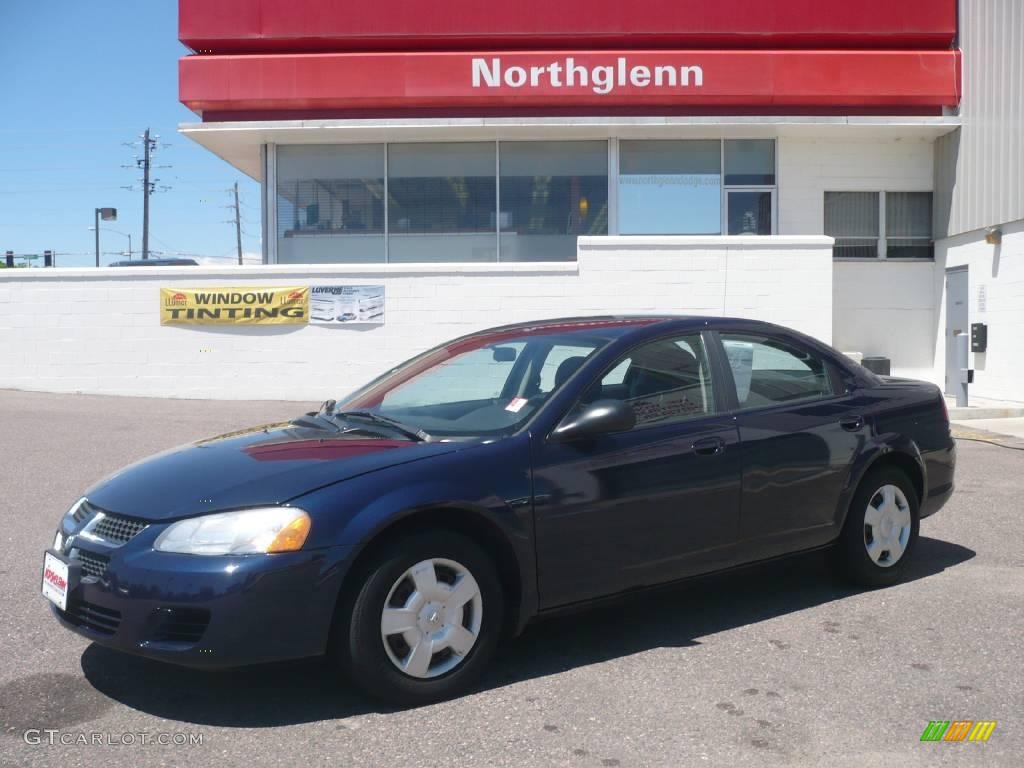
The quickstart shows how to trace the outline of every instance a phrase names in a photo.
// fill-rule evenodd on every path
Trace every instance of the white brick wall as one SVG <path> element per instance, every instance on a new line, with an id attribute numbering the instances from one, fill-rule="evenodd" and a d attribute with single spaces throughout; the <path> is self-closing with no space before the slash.
<path id="1" fill-rule="evenodd" d="M 890 358 L 893 375 L 929 380 L 941 385 L 941 368 L 936 374 L 935 345 L 937 307 L 941 300 L 941 287 L 936 285 L 936 264 L 930 261 L 914 262 L 891 260 L 878 260 L 871 262 L 835 261 L 833 291 L 834 345 L 843 352 L 860 352 L 866 356 L 884 356 Z"/>
<path id="2" fill-rule="evenodd" d="M 985 243 L 983 230 L 936 241 L 934 262 L 835 262 L 834 267 L 834 345 L 842 351 L 859 351 L 866 355 L 885 355 L 892 360 L 893 374 L 929 380 L 942 387 L 945 383 L 945 269 L 968 265 L 968 297 L 969 321 L 989 324 L 988 352 L 969 356 L 976 378 L 968 390 L 971 397 L 1024 402 L 1024 220 L 1002 226 L 1002 245 L 995 246 Z M 985 297 L 984 312 L 978 298 L 983 286 Z"/>
<path id="3" fill-rule="evenodd" d="M 988 245 L 984 239 L 984 231 L 975 231 L 936 242 L 936 335 L 934 341 L 936 382 L 942 385 L 945 371 L 945 269 L 964 265 L 968 266 L 968 313 L 970 323 L 982 322 L 988 324 L 988 348 L 986 353 L 970 354 L 970 363 L 976 372 L 974 382 L 969 388 L 969 396 L 1024 402 L 1024 220 L 1000 226 L 1003 241 L 998 245 Z M 979 299 L 979 294 L 983 286 L 985 295 L 984 312 Z"/>
<path id="4" fill-rule="evenodd" d="M 352 390 L 389 367 L 433 345 L 464 333 L 510 322 L 562 316 L 614 313 L 679 313 L 744 316 L 780 322 L 829 342 L 832 334 L 831 239 L 820 237 L 613 237 L 580 239 L 578 262 L 553 264 L 266 266 L 199 268 L 0 270 L 0 388 L 195 398 L 320 400 Z M 159 325 L 159 286 L 312 284 L 385 284 L 387 323 L 382 327 L 265 326 L 259 327 L 165 326 Z"/>
<path id="5" fill-rule="evenodd" d="M 937 364 L 934 351 L 941 287 L 936 290 L 936 266 L 933 262 L 909 263 L 876 260 L 868 262 L 837 261 L 834 266 L 833 295 L 833 343 L 839 350 L 890 357 L 893 374 L 941 382 L 941 357 Z M 884 139 L 876 137 L 863 140 L 783 137 L 778 139 L 779 199 L 779 232 L 787 235 L 823 233 L 825 191 L 933 191 L 933 141 L 929 138 Z"/>

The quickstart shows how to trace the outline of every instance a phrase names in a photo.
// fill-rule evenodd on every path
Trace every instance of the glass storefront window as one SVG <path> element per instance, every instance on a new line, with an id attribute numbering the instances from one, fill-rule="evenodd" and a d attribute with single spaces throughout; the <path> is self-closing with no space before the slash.
<path id="1" fill-rule="evenodd" d="M 277 214 L 278 262 L 283 263 L 364 263 L 383 262 L 385 257 L 384 232 L 384 179 L 385 153 L 384 144 L 370 145 L 304 145 L 280 147 L 277 151 Z"/>
<path id="2" fill-rule="evenodd" d="M 730 235 L 770 235 L 772 230 L 772 192 L 761 190 L 727 191 L 728 228 L 726 232 Z"/>
<path id="3" fill-rule="evenodd" d="M 584 235 L 605 235 L 608 231 L 608 146 L 606 141 L 561 142 L 501 142 L 500 147 L 500 193 L 501 261 L 569 261 L 577 259 L 577 237 Z"/>
<path id="4" fill-rule="evenodd" d="M 392 144 L 388 147 L 388 215 L 389 230 L 388 259 L 393 262 L 470 262 L 493 261 L 497 260 L 496 201 L 496 148 L 493 142 Z"/>
<path id="5" fill-rule="evenodd" d="M 680 140 L 562 141 L 492 141 L 278 146 L 276 150 L 277 261 L 284 263 L 318 263 L 550 261 L 575 261 L 579 236 L 608 234 L 610 213 L 615 213 L 619 233 L 626 235 L 663 235 L 772 234 L 775 203 L 774 140 Z M 917 198 L 892 202 L 913 211 L 913 228 L 890 236 L 894 243 L 893 255 L 913 255 L 922 247 Z M 609 151 L 616 154 L 618 173 L 609 178 Z M 616 211 L 609 211 L 609 183 L 615 185 Z"/>
<path id="6" fill-rule="evenodd" d="M 775 186 L 775 142 L 771 139 L 765 140 L 727 140 L 724 147 L 725 169 L 725 186 Z"/>
<path id="7" fill-rule="evenodd" d="M 619 142 L 620 162 L 618 188 L 619 230 L 621 234 L 721 234 L 721 146 L 719 141 L 683 140 L 679 141 L 623 141 Z"/>

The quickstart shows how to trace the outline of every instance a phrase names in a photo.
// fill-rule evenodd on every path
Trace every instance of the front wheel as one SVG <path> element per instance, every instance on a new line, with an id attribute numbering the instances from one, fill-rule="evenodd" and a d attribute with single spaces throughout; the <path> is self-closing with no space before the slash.
<path id="1" fill-rule="evenodd" d="M 496 572 L 485 552 L 471 539 L 453 532 L 427 532 L 400 538 L 388 545 L 361 578 L 361 583 L 339 608 L 332 650 L 349 676 L 368 694 L 398 706 L 413 706 L 449 698 L 465 691 L 476 681 L 497 647 L 504 616 L 502 589 Z"/>
<path id="2" fill-rule="evenodd" d="M 881 587 L 890 585 L 898 581 L 917 540 L 919 532 L 919 503 L 913 486 L 905 473 L 895 467 L 886 467 L 869 472 L 862 481 L 852 500 L 845 524 L 834 551 L 836 563 L 843 575 L 855 583 L 869 587 Z"/>

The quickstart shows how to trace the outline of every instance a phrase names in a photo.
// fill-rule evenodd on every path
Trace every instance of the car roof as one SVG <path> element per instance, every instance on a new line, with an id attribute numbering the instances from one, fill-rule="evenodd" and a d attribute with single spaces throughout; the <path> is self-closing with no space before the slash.
<path id="1" fill-rule="evenodd" d="M 527 321 L 484 329 L 463 338 L 470 338 L 493 334 L 507 335 L 514 332 L 531 333 L 570 332 L 589 332 L 597 336 L 618 337 L 631 330 L 657 326 L 667 329 L 694 329 L 709 327 L 717 329 L 756 330 L 767 332 L 781 332 L 802 336 L 802 334 L 787 328 L 763 321 L 742 318 L 698 315 L 646 314 L 624 315 L 575 316 Z"/>
<path id="2" fill-rule="evenodd" d="M 815 338 L 794 329 L 764 321 L 745 318 L 715 316 L 658 314 L 646 315 L 624 315 L 576 316 L 529 321 L 486 329 L 455 339 L 443 345 L 450 349 L 465 342 L 474 343 L 493 343 L 508 340 L 518 336 L 541 335 L 560 333 L 586 335 L 607 340 L 654 337 L 662 332 L 712 330 L 740 333 L 758 333 L 787 336 L 816 350 L 844 369 L 850 370 L 850 361 L 828 345 Z"/>
<path id="3" fill-rule="evenodd" d="M 117 267 L 132 267 L 155 266 L 178 266 L 193 265 L 198 266 L 198 262 L 193 259 L 183 258 L 169 258 L 165 259 L 153 259 L 121 261 L 113 262 L 108 266 Z"/>

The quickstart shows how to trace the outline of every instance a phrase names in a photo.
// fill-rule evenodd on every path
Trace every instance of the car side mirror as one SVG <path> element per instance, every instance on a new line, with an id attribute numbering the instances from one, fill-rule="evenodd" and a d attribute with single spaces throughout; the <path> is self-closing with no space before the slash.
<path id="1" fill-rule="evenodd" d="M 636 418 L 634 409 L 626 402 L 619 400 L 603 399 L 585 406 L 582 411 L 568 415 L 555 429 L 551 436 L 553 441 L 562 442 L 592 438 L 605 434 L 630 430 L 635 426 Z"/>

